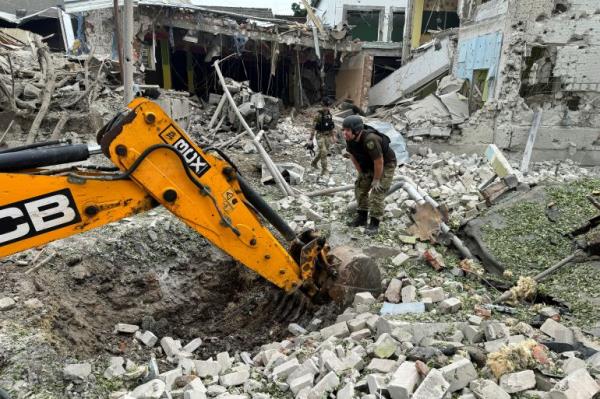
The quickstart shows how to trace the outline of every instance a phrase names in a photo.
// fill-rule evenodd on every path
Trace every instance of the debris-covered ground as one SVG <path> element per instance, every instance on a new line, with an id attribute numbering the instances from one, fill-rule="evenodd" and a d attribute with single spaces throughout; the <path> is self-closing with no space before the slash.
<path id="1" fill-rule="evenodd" d="M 275 162 L 286 165 L 296 196 L 284 198 L 276 185 L 264 185 L 263 164 L 230 109 L 213 126 L 207 127 L 219 101 L 195 103 L 188 131 L 199 143 L 220 146 L 248 179 L 297 232 L 313 227 L 323 232 L 332 247 L 350 245 L 376 261 L 382 276 L 380 297 L 361 291 L 346 308 L 331 303 L 311 308 L 292 320 L 279 314 L 281 291 L 227 257 L 162 208 L 0 260 L 0 386 L 14 398 L 202 398 L 237 399 L 351 397 L 491 399 L 517 397 L 588 399 L 598 396 L 600 371 L 600 301 L 595 218 L 600 212 L 594 204 L 600 191 L 600 173 L 565 161 L 532 164 L 528 176 L 510 174 L 491 183 L 497 171 L 483 155 L 434 154 L 425 145 L 397 170 L 397 179 L 420 189 L 419 196 L 428 196 L 440 207 L 428 207 L 401 189 L 389 195 L 381 231 L 373 237 L 345 225 L 352 216 L 353 189 L 326 194 L 322 191 L 353 184 L 355 174 L 351 162 L 342 156 L 341 135 L 331 149 L 329 175 L 310 169 L 310 155 L 305 147 L 316 108 L 285 113 L 276 100 L 252 93 L 245 84 L 230 82 L 239 106 L 247 110 L 250 123 L 268 129 L 262 142 Z M 66 72 L 64 86 L 58 85 L 45 120 L 61 121 L 63 112 L 81 122 L 97 114 L 104 123 L 122 99 L 110 90 L 110 75 L 85 73 L 94 70 L 90 57 L 88 65 L 65 63 L 55 70 Z M 47 72 L 42 65 L 17 73 L 16 123 L 5 140 L 13 145 L 27 141 L 34 113 L 24 112 L 28 95 L 36 108 L 44 93 L 34 90 Z M 576 251 L 585 254 L 537 283 L 532 277 Z M 465 261 L 440 226 L 448 226 L 476 257 Z M 93 142 L 96 132 L 63 120 L 77 141 Z M 35 133 L 37 140 L 52 138 L 56 126 L 50 122 Z M 3 91 L 12 87 L 12 79 L 2 74 Z M 100 155 L 92 162 L 107 165 Z M 511 288 L 506 302 L 498 299 Z M 257 110 L 255 104 L 270 104 Z"/>

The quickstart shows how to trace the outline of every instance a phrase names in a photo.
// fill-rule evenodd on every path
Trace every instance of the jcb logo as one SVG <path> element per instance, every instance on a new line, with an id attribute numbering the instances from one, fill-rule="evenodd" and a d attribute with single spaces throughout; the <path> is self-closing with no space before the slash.
<path id="1" fill-rule="evenodd" d="M 183 157 L 189 168 L 199 177 L 200 177 L 211 167 L 206 161 L 183 136 L 177 131 L 173 125 L 171 125 L 159 135 L 164 142 L 173 146 Z"/>
<path id="2" fill-rule="evenodd" d="M 63 227 L 80 222 L 81 218 L 78 212 L 70 190 L 64 189 L 37 197 L 5 205 L 0 207 L 0 246 L 5 245 L 45 233 Z"/>

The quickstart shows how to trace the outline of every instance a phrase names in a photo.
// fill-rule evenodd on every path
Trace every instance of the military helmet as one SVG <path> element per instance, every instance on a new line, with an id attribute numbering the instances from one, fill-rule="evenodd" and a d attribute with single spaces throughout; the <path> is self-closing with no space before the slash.
<path id="1" fill-rule="evenodd" d="M 347 128 L 351 129 L 353 133 L 357 133 L 364 129 L 364 124 L 362 118 L 358 115 L 351 115 L 344 118 L 342 125 L 343 128 Z"/>

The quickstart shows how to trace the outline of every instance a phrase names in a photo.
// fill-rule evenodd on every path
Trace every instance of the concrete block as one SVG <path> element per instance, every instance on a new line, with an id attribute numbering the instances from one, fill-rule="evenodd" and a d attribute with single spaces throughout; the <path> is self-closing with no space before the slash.
<path id="1" fill-rule="evenodd" d="M 311 358 L 306 360 L 296 369 L 288 376 L 287 382 L 290 386 L 293 380 L 304 375 L 308 374 L 315 375 L 319 372 L 319 368 Z"/>
<path id="2" fill-rule="evenodd" d="M 414 390 L 420 379 L 419 375 L 414 362 L 407 361 L 402 363 L 393 374 L 388 385 L 388 392 L 392 399 L 408 399 Z"/>
<path id="3" fill-rule="evenodd" d="M 166 389 L 165 383 L 159 379 L 155 379 L 150 381 L 135 388 L 129 395 L 133 398 L 139 398 L 158 399 L 163 397 L 161 396 L 165 393 Z"/>
<path id="4" fill-rule="evenodd" d="M 346 322 L 340 322 L 324 328 L 320 330 L 321 336 L 323 340 L 333 336 L 339 338 L 343 338 L 349 336 L 350 332 Z"/>
<path id="5" fill-rule="evenodd" d="M 351 333 L 350 338 L 355 341 L 359 341 L 365 339 L 370 338 L 372 334 L 370 330 L 368 329 L 365 329 L 357 331 Z"/>
<path id="6" fill-rule="evenodd" d="M 398 347 L 398 342 L 387 333 L 382 333 L 374 344 L 374 353 L 376 357 L 383 358 L 389 358 L 394 354 Z"/>
<path id="7" fill-rule="evenodd" d="M 228 352 L 222 352 L 217 354 L 216 359 L 220 367 L 220 372 L 222 373 L 231 368 L 233 361 L 229 355 Z"/>
<path id="8" fill-rule="evenodd" d="M 158 341 L 158 340 L 157 336 L 150 331 L 146 331 L 144 332 L 139 334 L 139 335 L 138 339 L 146 346 L 151 348 L 155 346 Z"/>
<path id="9" fill-rule="evenodd" d="M 321 361 L 326 370 L 331 371 L 338 373 L 343 369 L 343 363 L 333 352 L 329 350 L 324 350 L 321 355 Z"/>
<path id="10" fill-rule="evenodd" d="M 246 369 L 239 369 L 239 370 L 220 376 L 219 381 L 220 385 L 227 387 L 243 385 L 250 377 L 249 371 Z"/>
<path id="11" fill-rule="evenodd" d="M 158 379 L 162 380 L 165 384 L 166 390 L 170 391 L 172 389 L 173 385 L 175 382 L 175 380 L 183 375 L 182 370 L 180 367 L 164 372 L 158 375 Z"/>
<path id="12" fill-rule="evenodd" d="M 573 331 L 570 328 L 566 327 L 552 319 L 547 319 L 540 328 L 540 330 L 554 339 L 554 341 L 561 343 L 574 344 L 575 342 Z"/>
<path id="13" fill-rule="evenodd" d="M 375 395 L 380 395 L 384 396 L 387 391 L 387 385 L 385 381 L 385 376 L 381 374 L 369 374 L 366 378 L 370 394 Z"/>
<path id="14" fill-rule="evenodd" d="M 503 390 L 493 381 L 485 379 L 479 379 L 472 381 L 468 386 L 478 399 L 510 399 L 510 395 Z"/>
<path id="15" fill-rule="evenodd" d="M 380 315 L 390 315 L 409 314 L 414 313 L 418 314 L 420 313 L 424 313 L 426 309 L 426 304 L 423 302 L 403 303 L 395 304 L 384 302 L 384 303 L 380 311 Z"/>
<path id="16" fill-rule="evenodd" d="M 446 314 L 451 313 L 455 313 L 460 309 L 462 305 L 461 301 L 457 298 L 452 297 L 444 300 L 439 303 L 441 304 L 438 305 L 441 312 Z"/>
<path id="17" fill-rule="evenodd" d="M 353 305 L 355 307 L 361 305 L 365 305 L 369 306 L 375 303 L 377 301 L 376 300 L 370 292 L 361 292 L 356 294 L 355 295 Z"/>
<path id="18" fill-rule="evenodd" d="M 408 285 L 408 286 L 403 287 L 401 291 L 401 298 L 403 303 L 411 303 L 416 302 L 417 297 L 417 293 L 416 289 L 417 288 L 412 285 Z"/>
<path id="19" fill-rule="evenodd" d="M 119 323 L 115 325 L 114 331 L 115 333 L 132 334 L 139 330 L 139 326 L 131 324 L 123 323 Z"/>
<path id="20" fill-rule="evenodd" d="M 63 375 L 65 379 L 73 382 L 80 383 L 86 380 L 91 373 L 91 363 L 77 363 L 75 364 L 67 364 L 63 369 Z"/>
<path id="21" fill-rule="evenodd" d="M 359 318 L 354 318 L 354 319 L 347 321 L 347 325 L 351 333 L 361 330 L 365 329 L 367 325 L 367 321 L 365 318 L 357 319 Z"/>
<path id="22" fill-rule="evenodd" d="M 411 399 L 441 399 L 445 396 L 449 389 L 450 383 L 445 380 L 442 373 L 436 369 L 432 369 L 414 393 Z"/>
<path id="23" fill-rule="evenodd" d="M 332 391 L 337 388 L 340 383 L 338 376 L 333 372 L 329 372 L 311 389 L 308 395 L 308 399 L 319 399 L 323 397 L 327 393 Z"/>
<path id="24" fill-rule="evenodd" d="M 184 391 L 191 390 L 199 392 L 206 392 L 207 390 L 205 386 L 200 378 L 197 377 L 192 379 L 185 385 L 184 390 Z"/>
<path id="25" fill-rule="evenodd" d="M 478 327 L 470 325 L 465 325 L 461 330 L 463 333 L 468 343 L 473 344 L 478 343 L 483 341 L 484 335 L 483 330 Z"/>
<path id="26" fill-rule="evenodd" d="M 350 354 L 342 359 L 343 366 L 343 370 L 347 370 L 349 369 L 354 370 L 358 370 L 358 371 L 362 370 L 364 366 L 364 362 L 363 358 L 367 353 L 358 353 L 358 351 L 351 351 Z"/>
<path id="27" fill-rule="evenodd" d="M 352 382 L 348 382 L 344 387 L 337 392 L 336 399 L 352 399 L 355 397 L 354 392 L 354 385 Z"/>
<path id="28" fill-rule="evenodd" d="M 183 347 L 182 349 L 184 352 L 191 353 L 195 352 L 202 344 L 202 339 L 200 338 L 195 338 Z"/>
<path id="29" fill-rule="evenodd" d="M 195 360 L 196 371 L 198 376 L 204 378 L 210 376 L 217 377 L 220 372 L 220 366 L 217 361 L 209 360 Z"/>
<path id="30" fill-rule="evenodd" d="M 297 358 L 293 358 L 275 367 L 272 374 L 274 379 L 279 380 L 283 380 L 285 379 L 300 366 L 299 362 L 298 362 Z"/>
<path id="31" fill-rule="evenodd" d="M 413 341 L 413 337 L 412 333 L 402 328 L 395 328 L 390 334 L 393 338 L 400 342 L 411 342 Z"/>
<path id="32" fill-rule="evenodd" d="M 550 392 L 550 399 L 592 399 L 600 390 L 599 386 L 585 369 L 578 369 L 573 372 L 563 379 L 558 382 Z"/>
<path id="33" fill-rule="evenodd" d="M 290 323 L 288 327 L 288 331 L 294 335 L 294 336 L 298 336 L 302 335 L 307 334 L 308 331 L 298 324 L 294 323 Z"/>
<path id="34" fill-rule="evenodd" d="M 434 303 L 440 302 L 444 300 L 445 298 L 445 293 L 442 287 L 437 287 L 433 288 L 423 288 L 419 290 L 419 293 L 422 299 L 429 299 Z"/>
<path id="35" fill-rule="evenodd" d="M 503 339 L 499 339 L 491 341 L 484 342 L 484 348 L 487 353 L 491 353 L 499 351 L 502 347 L 508 344 L 508 339 L 502 338 Z"/>
<path id="36" fill-rule="evenodd" d="M 466 359 L 461 359 L 450 364 L 440 369 L 444 379 L 450 383 L 449 392 L 454 392 L 462 389 L 468 386 L 471 381 L 477 379 L 478 374 L 470 360 Z"/>
<path id="37" fill-rule="evenodd" d="M 487 342 L 488 341 L 496 340 L 504 338 L 508 338 L 510 334 L 508 327 L 503 323 L 495 321 L 485 321 L 482 325 Z"/>
<path id="38" fill-rule="evenodd" d="M 308 373 L 303 375 L 296 378 L 289 383 L 289 388 L 295 396 L 301 390 L 305 388 L 309 388 L 313 386 L 314 374 Z"/>
<path id="39" fill-rule="evenodd" d="M 173 338 L 169 337 L 163 337 L 160 342 L 162 348 L 167 356 L 168 357 L 175 357 L 177 354 L 182 348 L 181 344 L 179 340 L 174 340 Z"/>
<path id="40" fill-rule="evenodd" d="M 500 377 L 500 387 L 506 392 L 510 394 L 521 392 L 536 387 L 536 382 L 535 375 L 533 370 L 524 370 L 524 371 L 506 374 Z"/>
<path id="41" fill-rule="evenodd" d="M 404 253 L 400 253 L 392 259 L 392 264 L 395 266 L 400 266 L 404 264 L 409 258 L 410 260 L 410 256 Z"/>
<path id="42" fill-rule="evenodd" d="M 385 297 L 388 302 L 395 303 L 399 303 L 401 299 L 401 295 L 402 283 L 401 281 L 395 278 L 390 281 L 390 282 L 385 293 Z"/>
<path id="43" fill-rule="evenodd" d="M 203 392 L 202 392 L 191 390 L 187 391 L 184 391 L 184 394 L 183 399 L 206 399 L 206 394 Z"/>
<path id="44" fill-rule="evenodd" d="M 372 372 L 387 374 L 392 372 L 396 367 L 398 363 L 397 361 L 385 359 L 373 358 L 370 363 L 366 366 L 366 370 Z"/>

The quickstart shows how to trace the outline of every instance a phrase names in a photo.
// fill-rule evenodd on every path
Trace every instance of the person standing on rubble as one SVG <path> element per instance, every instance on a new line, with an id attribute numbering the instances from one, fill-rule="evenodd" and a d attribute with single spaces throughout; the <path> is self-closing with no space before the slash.
<path id="1" fill-rule="evenodd" d="M 317 149 L 317 153 L 311 164 L 312 167 L 316 169 L 320 160 L 321 166 L 321 176 L 325 175 L 328 171 L 327 164 L 327 157 L 332 144 L 336 143 L 336 138 L 333 133 L 335 127 L 329 107 L 331 106 L 331 102 L 327 97 L 323 101 L 323 107 L 318 112 L 314 120 L 314 129 L 311 133 L 309 140 L 311 146 L 314 138 L 316 134 L 318 148 Z"/>
<path id="2" fill-rule="evenodd" d="M 387 193 L 392 183 L 397 162 L 395 154 L 390 145 L 390 141 L 388 137 L 367 126 L 366 129 L 361 117 L 357 115 L 352 115 L 345 118 L 342 125 L 346 144 L 346 150 L 358 173 L 358 177 L 355 183 L 355 195 L 358 205 L 356 218 L 348 224 L 352 227 L 367 226 L 366 231 L 370 236 L 378 233 L 380 222 L 384 213 L 384 201 Z M 367 220 L 370 214 L 370 221 Z"/>

